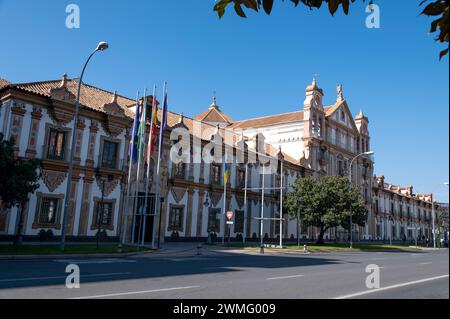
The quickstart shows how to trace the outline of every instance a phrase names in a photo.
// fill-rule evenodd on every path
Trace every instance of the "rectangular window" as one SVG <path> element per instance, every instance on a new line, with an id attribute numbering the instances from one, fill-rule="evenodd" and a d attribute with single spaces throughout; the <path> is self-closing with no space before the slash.
<path id="1" fill-rule="evenodd" d="M 220 185 L 222 184 L 221 180 L 221 165 L 219 164 L 211 164 L 211 177 L 210 184 Z"/>
<path id="2" fill-rule="evenodd" d="M 208 232 L 216 232 L 216 233 L 220 232 L 220 219 L 221 209 L 219 208 L 210 208 L 209 212 L 208 221 Z"/>
<path id="3" fill-rule="evenodd" d="M 235 213 L 235 224 L 234 229 L 235 233 L 243 233 L 244 219 L 244 211 L 240 210 L 236 210 Z"/>
<path id="4" fill-rule="evenodd" d="M 245 186 L 245 169 L 241 168 L 238 168 L 236 174 L 236 188 L 244 188 Z"/>
<path id="5" fill-rule="evenodd" d="M 105 140 L 103 144 L 102 161 L 102 167 L 107 168 L 116 169 L 117 167 L 117 159 L 118 147 L 118 143 Z"/>
<path id="6" fill-rule="evenodd" d="M 64 160 L 65 156 L 65 154 L 66 132 L 60 130 L 54 129 L 50 129 L 48 141 L 47 157 L 48 159 L 57 160 Z"/>
<path id="7" fill-rule="evenodd" d="M 184 163 L 180 162 L 181 163 L 175 164 L 173 166 L 173 174 L 174 178 L 179 179 L 185 179 L 186 173 L 186 166 Z"/>
<path id="8" fill-rule="evenodd" d="M 58 218 L 58 209 L 59 199 L 53 198 L 44 198 L 46 197 L 42 198 L 42 199 L 39 216 L 39 224 L 42 225 L 53 225 L 57 223 Z"/>
<path id="9" fill-rule="evenodd" d="M 171 204 L 170 209 L 168 231 L 183 231 L 183 224 L 184 206 L 172 205 Z"/>
<path id="10" fill-rule="evenodd" d="M 113 222 L 112 218 L 113 216 L 113 204 L 110 202 L 103 202 L 103 205 L 101 202 L 97 201 L 95 205 L 95 210 L 94 227 L 97 229 L 100 221 L 102 228 L 103 226 L 105 227 L 112 226 Z"/>

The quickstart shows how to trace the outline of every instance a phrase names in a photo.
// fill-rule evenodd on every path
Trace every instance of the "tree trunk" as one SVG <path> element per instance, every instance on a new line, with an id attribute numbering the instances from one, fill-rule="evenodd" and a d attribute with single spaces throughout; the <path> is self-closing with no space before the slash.
<path id="1" fill-rule="evenodd" d="M 319 236 L 317 240 L 317 245 L 323 245 L 325 244 L 324 239 L 324 235 L 326 231 L 326 229 L 322 228 L 320 230 Z"/>
<path id="2" fill-rule="evenodd" d="M 22 203 L 19 208 L 18 211 L 18 216 L 19 220 L 17 230 L 16 238 L 14 242 L 14 245 L 22 245 L 23 241 L 22 228 L 23 230 L 23 211 L 24 203 Z"/>

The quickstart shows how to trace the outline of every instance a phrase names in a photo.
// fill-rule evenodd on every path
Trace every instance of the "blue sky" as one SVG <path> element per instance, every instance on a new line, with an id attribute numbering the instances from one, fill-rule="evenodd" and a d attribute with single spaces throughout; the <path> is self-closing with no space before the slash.
<path id="1" fill-rule="evenodd" d="M 344 94 L 353 113 L 363 110 L 370 120 L 372 147 L 376 154 L 376 173 L 385 175 L 389 182 L 405 185 L 414 185 L 417 192 L 430 192 L 434 189 L 439 200 L 448 201 L 448 188 L 440 185 L 449 180 L 449 81 L 448 56 L 439 63 L 438 54 L 444 47 L 434 42 L 428 31 L 431 20 L 420 15 L 419 0 L 376 1 L 381 7 L 381 29 L 365 28 L 365 6 L 360 2 L 352 6 L 350 15 L 346 16 L 340 11 L 332 18 L 326 8 L 310 11 L 306 8 L 296 8 L 288 1 L 278 1 L 271 16 L 249 13 L 249 19 L 240 19 L 230 9 L 221 21 L 212 10 L 214 0 L 170 1 L 165 0 L 131 1 L 44 0 L 40 1 L 0 0 L 0 27 L 2 34 L 0 53 L 0 75 L 15 83 L 60 78 L 65 71 L 72 77 L 78 76 L 85 58 L 100 40 L 108 40 L 111 49 L 96 56 L 89 67 L 84 81 L 133 98 L 138 90 L 168 81 L 171 110 L 193 116 L 204 110 L 211 102 L 213 91 L 217 91 L 218 103 L 224 112 L 236 119 L 242 119 L 298 110 L 302 108 L 305 86 L 310 83 L 314 73 L 318 73 L 318 82 L 325 92 L 325 104 L 335 102 L 337 83 L 343 83 Z M 65 26 L 66 15 L 65 6 L 71 3 L 79 4 L 81 11 L 81 28 L 68 30 Z"/>

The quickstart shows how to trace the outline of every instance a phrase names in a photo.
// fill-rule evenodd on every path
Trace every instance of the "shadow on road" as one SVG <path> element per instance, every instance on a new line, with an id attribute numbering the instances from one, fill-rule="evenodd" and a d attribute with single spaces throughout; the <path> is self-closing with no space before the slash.
<path id="1" fill-rule="evenodd" d="M 0 289 L 52 286 L 57 285 L 65 285 L 66 267 L 69 263 L 79 264 L 81 275 L 81 283 L 109 282 L 119 280 L 128 280 L 156 278 L 175 276 L 196 275 L 231 272 L 239 272 L 241 268 L 260 268 L 271 269 L 348 263 L 338 259 L 322 257 L 318 258 L 307 256 L 285 256 L 255 255 L 226 251 L 221 251 L 211 254 L 198 256 L 195 252 L 188 254 L 155 255 L 148 258 L 134 258 L 107 260 L 96 259 L 92 260 L 85 259 L 71 260 L 40 260 L 18 261 L 0 261 Z"/>

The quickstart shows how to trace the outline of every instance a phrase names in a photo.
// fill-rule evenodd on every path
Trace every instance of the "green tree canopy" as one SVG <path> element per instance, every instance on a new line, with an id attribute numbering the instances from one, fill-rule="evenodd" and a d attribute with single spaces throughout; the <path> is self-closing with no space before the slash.
<path id="1" fill-rule="evenodd" d="M 320 232 L 317 243 L 322 245 L 325 232 L 331 228 L 341 226 L 347 229 L 349 228 L 350 212 L 352 215 L 353 223 L 364 227 L 367 220 L 368 214 L 364 199 L 360 194 L 358 189 L 349 183 L 347 178 L 336 176 L 328 176 L 316 179 L 310 177 L 298 179 L 293 186 L 293 190 L 287 196 L 285 203 L 287 210 L 292 217 L 297 217 L 299 211 L 303 226 L 317 226 Z"/>
<path id="2" fill-rule="evenodd" d="M 447 42 L 447 48 L 440 53 L 440 59 L 448 53 L 448 48 L 449 38 L 448 34 L 449 24 L 449 0 L 422 0 L 419 5 L 420 6 L 427 4 L 421 13 L 427 16 L 437 17 L 431 24 L 430 33 L 436 33 L 439 29 L 439 35 L 435 40 L 442 43 Z M 269 15 L 272 11 L 274 0 L 220 0 L 215 3 L 214 9 L 218 14 L 220 19 L 225 14 L 225 10 L 229 5 L 233 5 L 236 13 L 241 17 L 245 18 L 246 16 L 243 6 L 246 8 L 259 12 L 262 8 L 265 13 Z M 334 15 L 341 6 L 343 11 L 348 16 L 350 5 L 350 3 L 354 3 L 357 0 L 288 0 L 291 2 L 297 7 L 300 3 L 311 9 L 315 8 L 319 8 L 323 5 L 327 5 L 331 15 Z"/>
<path id="3" fill-rule="evenodd" d="M 0 197 L 4 205 L 9 208 L 13 206 L 18 206 L 26 202 L 30 193 L 34 193 L 39 187 L 38 181 L 40 177 L 38 170 L 40 161 L 24 159 L 15 156 L 15 142 L 12 138 L 10 141 L 5 140 L 3 134 L 0 133 Z"/>

